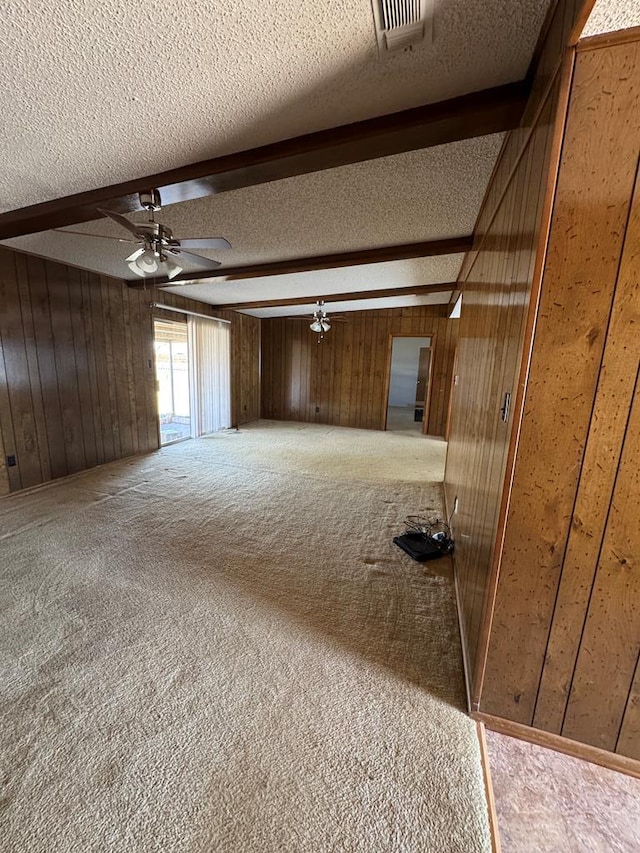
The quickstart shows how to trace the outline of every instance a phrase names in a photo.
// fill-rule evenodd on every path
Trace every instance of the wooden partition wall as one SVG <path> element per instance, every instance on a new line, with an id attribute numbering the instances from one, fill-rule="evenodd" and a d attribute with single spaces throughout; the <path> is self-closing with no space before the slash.
<path id="1" fill-rule="evenodd" d="M 445 436 L 458 321 L 447 319 L 446 306 L 424 306 L 411 308 L 349 312 L 344 322 L 335 322 L 320 344 L 304 319 L 277 318 L 262 320 L 262 416 L 279 420 L 295 420 L 369 429 L 385 429 L 391 345 L 393 335 L 431 336 L 433 353 L 431 402 L 427 428 L 430 435 Z"/>
<path id="2" fill-rule="evenodd" d="M 640 342 L 640 28 L 619 38 L 585 40 L 577 55 L 518 448 L 480 706 L 484 712 L 632 758 L 640 759 L 640 398 L 638 386 Z"/>
<path id="3" fill-rule="evenodd" d="M 153 358 L 152 301 L 162 301 L 207 314 L 207 306 L 161 292 L 132 290 L 120 281 L 0 248 L 0 495 L 32 486 L 106 462 L 157 448 L 159 441 Z M 259 320 L 231 312 L 210 311 L 212 315 L 232 320 L 233 415 L 235 424 L 259 417 Z M 14 457 L 16 464 L 9 467 L 7 457 Z"/>
<path id="4" fill-rule="evenodd" d="M 566 98 L 562 88 L 562 46 L 573 20 L 574 5 L 558 2 L 542 43 L 532 93 L 520 127 L 507 135 L 476 225 L 473 250 L 466 256 L 459 278 L 463 299 L 458 346 L 457 383 L 454 388 L 445 487 L 449 513 L 457 507 L 453 522 L 456 545 L 456 581 L 466 666 L 473 707 L 477 707 L 485 650 L 490 602 L 497 558 L 501 507 L 508 484 L 509 456 L 526 338 L 531 333 L 527 325 L 530 305 L 535 306 L 541 275 L 541 259 L 551 212 L 550 178 L 557 163 Z M 504 415 L 505 395 L 509 395 L 509 411 Z"/>
<path id="5" fill-rule="evenodd" d="M 586 40 L 568 52 L 545 87 L 533 87 L 540 100 L 534 117 L 530 103 L 523 128 L 508 137 L 479 221 L 476 244 L 463 265 L 463 302 L 446 487 L 449 507 L 458 497 L 456 574 L 473 710 L 491 726 L 638 774 L 640 754 L 640 487 L 640 404 L 638 386 L 640 352 L 640 30 Z M 500 410 L 507 390 L 513 396 L 509 423 L 503 423 Z M 562 45 L 572 16 L 558 17 L 561 3 L 555 7 Z"/>

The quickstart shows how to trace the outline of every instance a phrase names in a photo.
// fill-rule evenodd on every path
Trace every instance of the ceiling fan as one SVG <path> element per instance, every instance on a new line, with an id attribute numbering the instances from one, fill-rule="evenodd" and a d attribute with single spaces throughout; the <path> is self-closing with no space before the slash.
<path id="1" fill-rule="evenodd" d="M 149 222 L 140 224 L 132 222 L 120 213 L 98 208 L 99 212 L 113 220 L 132 234 L 135 240 L 61 229 L 54 229 L 62 233 L 101 238 L 139 244 L 139 248 L 125 259 L 131 271 L 136 275 L 143 277 L 165 273 L 171 280 L 183 270 L 176 258 L 213 269 L 221 265 L 219 261 L 213 260 L 187 250 L 194 249 L 231 249 L 231 245 L 225 238 L 191 238 L 177 239 L 170 228 L 154 220 L 154 214 L 161 209 L 161 200 L 159 191 L 154 189 L 139 194 L 140 205 L 149 212 Z"/>
<path id="2" fill-rule="evenodd" d="M 318 341 L 322 340 L 325 332 L 329 331 L 331 327 L 327 313 L 324 307 L 324 300 L 319 300 L 316 304 L 316 309 L 313 315 L 313 320 L 309 328 L 319 335 Z"/>
<path id="3" fill-rule="evenodd" d="M 331 322 L 326 310 L 324 300 L 317 300 L 316 307 L 312 317 L 312 321 L 309 327 L 312 331 L 318 334 L 318 344 L 324 337 L 324 333 L 331 329 L 331 323 L 336 321 L 341 322 L 347 322 L 342 316 L 331 316 Z M 294 316 L 290 319 L 303 320 L 307 320 L 308 318 L 298 316 Z"/>

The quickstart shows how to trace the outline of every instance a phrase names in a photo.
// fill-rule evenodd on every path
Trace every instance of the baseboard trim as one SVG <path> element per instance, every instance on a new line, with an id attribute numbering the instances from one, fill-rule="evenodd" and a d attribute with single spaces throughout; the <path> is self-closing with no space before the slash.
<path id="1" fill-rule="evenodd" d="M 466 699 L 468 712 L 471 713 L 472 708 L 471 699 L 471 687 L 469 677 L 469 666 L 466 637 L 465 629 L 463 624 L 461 600 L 458 583 L 458 577 L 456 569 L 455 558 L 455 551 L 452 557 L 452 562 L 455 596 L 459 630 L 460 641 L 462 653 L 463 669 Z"/>
<path id="2" fill-rule="evenodd" d="M 480 721 L 476 721 L 478 739 L 479 743 L 485 791 L 486 794 L 492 853 L 501 853 L 501 846 L 494 792 L 493 787 L 487 746 L 485 734 L 485 725 Z"/>
<path id="3" fill-rule="evenodd" d="M 471 684 L 469 678 L 470 673 L 465 630 L 462 618 L 462 613 L 461 600 L 458 583 L 458 577 L 456 569 L 455 550 L 451 555 L 457 617 L 458 619 L 459 634 L 462 653 L 463 669 L 466 699 L 468 712 L 471 713 L 472 706 L 471 701 Z M 447 498 L 447 490 L 443 482 L 443 491 L 445 511 L 445 517 L 450 520 L 451 516 Z"/>
<path id="4" fill-rule="evenodd" d="M 490 730 L 554 750 L 636 778 L 640 778 L 640 761 L 566 738 L 559 735 L 547 732 L 486 713 L 477 711 L 471 713 L 472 718 L 482 723 Z"/>

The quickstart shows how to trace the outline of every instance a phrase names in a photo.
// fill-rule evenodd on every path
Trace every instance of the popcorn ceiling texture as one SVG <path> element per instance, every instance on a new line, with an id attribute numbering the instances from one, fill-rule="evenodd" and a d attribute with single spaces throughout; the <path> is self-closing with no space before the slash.
<path id="1" fill-rule="evenodd" d="M 327 303 L 329 313 L 333 315 L 344 312 L 412 307 L 427 305 L 444 304 L 449 302 L 451 291 L 441 293 L 419 296 L 388 297 Z M 315 306 L 315 302 L 311 301 L 305 305 L 275 307 L 247 310 L 242 312 L 261 318 L 289 316 L 300 316 L 309 315 Z"/>
<path id="2" fill-rule="evenodd" d="M 231 303 L 303 296 L 309 296 L 311 301 L 337 293 L 452 282 L 456 280 L 464 255 L 457 254 L 425 258 L 420 258 L 318 271 L 314 271 L 278 276 L 260 277 L 234 281 L 212 281 L 165 288 L 170 291 L 211 304 L 220 305 Z M 400 307 L 391 303 L 377 307 Z M 277 313 L 281 315 L 294 312 L 286 310 Z M 364 307 L 361 302 L 359 311 Z"/>
<path id="3" fill-rule="evenodd" d="M 408 513 L 441 513 L 445 443 L 411 432 L 391 433 L 261 421 L 236 433 L 219 434 L 106 466 L 0 501 L 0 621 L 2 813 L 1 848 L 8 853 L 155 853 L 330 853 L 489 853 L 486 805 L 475 725 L 465 714 L 461 653 L 449 559 L 419 566 L 390 542 Z"/>
<path id="4" fill-rule="evenodd" d="M 148 3 L 125 0 L 103 0 L 99 3 L 17 0 L 3 6 L 0 42 L 0 109 L 5 129 L 0 142 L 0 209 L 7 210 L 76 192 L 131 179 L 203 159 L 524 78 L 549 0 L 502 0 L 448 0 L 435 3 L 434 44 L 379 59 L 370 0 L 262 0 L 237 0 L 227 3 L 206 0 Z"/>
<path id="5" fill-rule="evenodd" d="M 226 266 L 254 263 L 470 234 L 504 135 L 498 134 L 267 183 L 163 208 L 157 217 L 178 236 L 225 236 L 232 244 L 232 250 L 200 253 L 219 260 Z M 132 277 L 123 259 L 132 251 L 127 244 L 49 232 L 8 240 L 6 245 L 118 277 Z M 112 221 L 104 219 L 72 227 L 76 230 L 126 238 L 126 232 Z M 132 218 L 145 222 L 145 212 Z"/>
<path id="6" fill-rule="evenodd" d="M 219 259 L 226 266 L 262 262 L 471 234 L 504 135 L 500 134 L 478 138 L 259 185 L 164 208 L 157 217 L 180 237 L 225 236 L 234 248 L 223 252 L 201 252 L 206 256 Z M 132 277 L 124 261 L 133 248 L 128 244 L 49 231 L 5 241 L 11 247 L 118 277 Z M 382 281 L 380 286 L 397 287 L 407 284 L 452 281 L 460 267 L 433 257 L 420 264 L 408 262 L 403 266 L 384 267 L 384 271 L 399 275 Z M 345 272 L 333 270 L 328 273 L 310 273 L 296 279 L 296 288 L 287 295 L 315 294 L 323 290 L 371 289 L 365 285 L 370 273 L 363 271 L 355 275 L 365 286 L 352 287 Z M 102 220 L 74 226 L 74 230 L 120 237 L 127 234 L 112 221 Z M 263 278 L 243 283 L 243 299 L 259 299 L 266 286 Z M 234 281 L 229 301 L 238 301 L 239 283 Z M 266 289 L 271 292 L 278 284 L 272 279 Z M 145 221 L 145 213 L 132 218 Z M 185 271 L 199 269 L 185 264 Z M 211 285 L 219 296 L 219 284 Z M 205 293 L 205 285 L 196 292 Z"/>
<path id="7" fill-rule="evenodd" d="M 588 36 L 640 26 L 640 0 L 597 0 L 582 34 L 583 38 Z"/>

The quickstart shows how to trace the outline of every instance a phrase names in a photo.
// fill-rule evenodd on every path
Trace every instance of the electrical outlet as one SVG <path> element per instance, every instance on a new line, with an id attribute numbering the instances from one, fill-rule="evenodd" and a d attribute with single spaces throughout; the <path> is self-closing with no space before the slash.
<path id="1" fill-rule="evenodd" d="M 320 408 L 321 407 L 317 406 L 315 408 L 315 413 L 319 413 L 320 412 Z"/>
<path id="2" fill-rule="evenodd" d="M 13 467 L 17 465 L 16 456 L 14 455 L 8 455 L 7 458 L 7 466 L 9 467 Z"/>
<path id="3" fill-rule="evenodd" d="M 455 496 L 454 500 L 453 509 L 453 513 L 457 515 L 458 510 L 459 502 L 458 496 Z"/>

